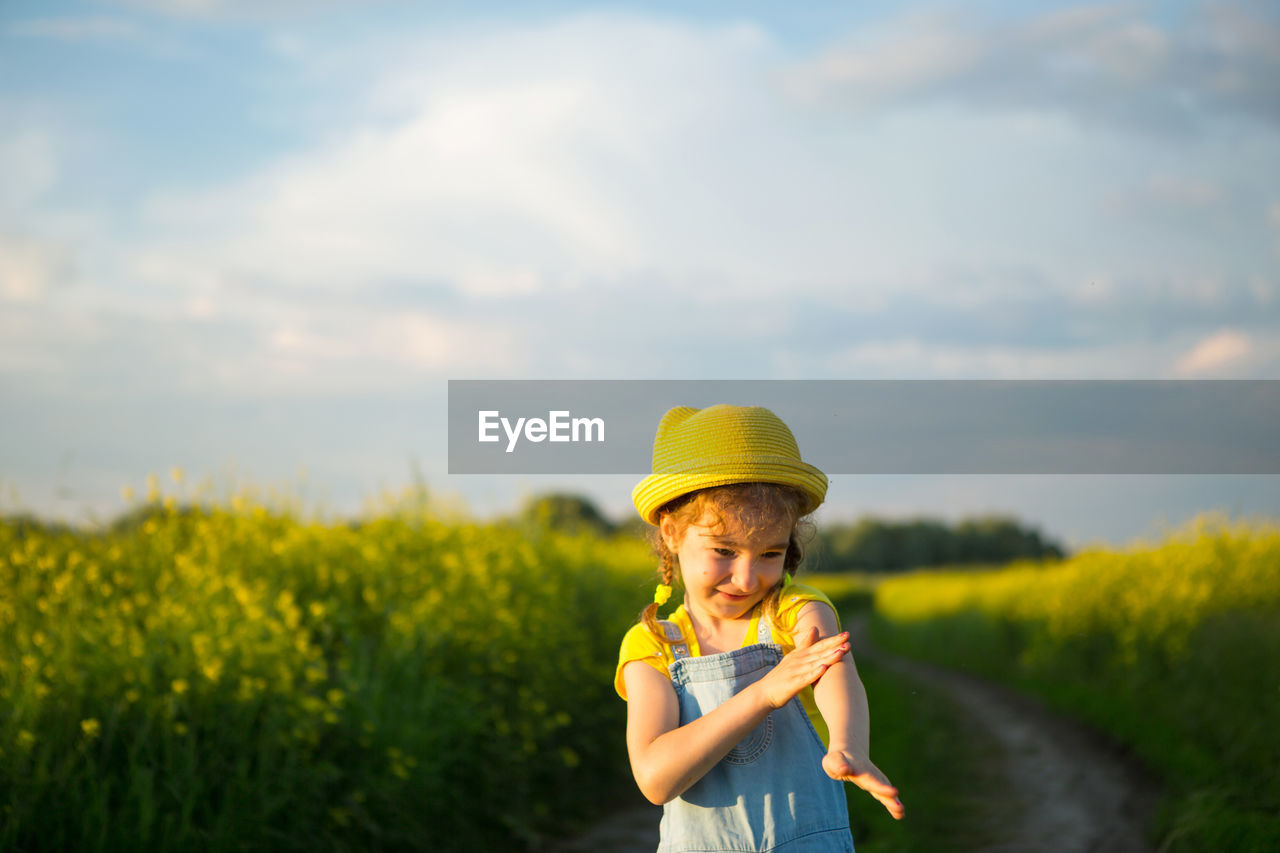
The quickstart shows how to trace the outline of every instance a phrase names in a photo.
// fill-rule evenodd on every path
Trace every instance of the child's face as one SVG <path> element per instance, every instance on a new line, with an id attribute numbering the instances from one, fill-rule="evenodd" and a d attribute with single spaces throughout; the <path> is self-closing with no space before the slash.
<path id="1" fill-rule="evenodd" d="M 751 611 L 782 578 L 785 557 L 793 525 L 786 519 L 749 533 L 731 519 L 718 528 L 712 527 L 713 519 L 707 514 L 698 523 L 689 525 L 680 538 L 676 536 L 676 525 L 668 516 L 662 519 L 662 532 L 668 546 L 677 554 L 685 591 L 686 606 L 710 617 L 721 619 L 749 618 Z"/>

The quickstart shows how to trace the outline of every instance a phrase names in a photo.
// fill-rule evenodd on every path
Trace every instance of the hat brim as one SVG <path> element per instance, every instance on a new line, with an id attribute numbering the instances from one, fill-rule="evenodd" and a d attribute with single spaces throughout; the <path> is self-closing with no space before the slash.
<path id="1" fill-rule="evenodd" d="M 828 486 L 827 476 L 814 466 L 787 457 L 756 457 L 747 462 L 738 457 L 721 459 L 701 459 L 697 464 L 683 469 L 651 474 L 639 483 L 632 491 L 633 502 L 641 517 L 650 524 L 658 525 L 658 509 L 684 494 L 702 489 L 747 482 L 758 482 L 792 486 L 800 490 L 807 499 L 801 514 L 813 512 L 823 502 Z"/>

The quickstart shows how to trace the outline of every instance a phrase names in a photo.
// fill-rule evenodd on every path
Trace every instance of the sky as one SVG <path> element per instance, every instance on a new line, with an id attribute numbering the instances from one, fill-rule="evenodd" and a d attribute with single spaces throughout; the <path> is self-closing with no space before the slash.
<path id="1" fill-rule="evenodd" d="M 1280 379 L 1280 11 L 1271 3 L 759 3 L 414 3 L 401 0 L 6 0 L 0 15 L 0 507 L 89 523 L 126 509 L 122 489 L 180 467 L 186 483 L 283 490 L 325 513 L 355 513 L 379 494 L 422 480 L 431 492 L 482 515 L 511 511 L 530 494 L 551 489 L 584 492 L 617 518 L 629 512 L 630 478 L 448 476 L 445 383 L 458 379 Z M 835 477 L 822 517 L 1013 514 L 1070 543 L 1125 542 L 1205 510 L 1280 516 L 1277 477 L 921 477 Z"/>

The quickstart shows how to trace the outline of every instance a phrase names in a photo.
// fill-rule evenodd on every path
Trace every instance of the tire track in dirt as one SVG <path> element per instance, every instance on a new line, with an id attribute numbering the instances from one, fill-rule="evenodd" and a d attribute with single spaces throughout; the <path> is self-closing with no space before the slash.
<path id="1" fill-rule="evenodd" d="M 1158 790 L 1096 734 L 1079 723 L 1051 712 L 1034 699 L 963 673 L 888 654 L 873 647 L 866 636 L 866 616 L 860 616 L 849 623 L 855 654 L 879 667 L 943 693 L 1000 746 L 999 762 L 1012 800 L 995 815 L 986 835 L 997 840 L 982 848 L 989 853 L 1149 853 L 1154 849 L 1145 839 L 1145 829 L 1153 813 Z"/>

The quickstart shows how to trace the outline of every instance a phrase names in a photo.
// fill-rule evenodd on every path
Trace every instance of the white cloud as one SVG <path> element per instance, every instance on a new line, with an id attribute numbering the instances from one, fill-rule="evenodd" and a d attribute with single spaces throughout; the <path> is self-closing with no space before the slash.
<path id="1" fill-rule="evenodd" d="M 846 198 L 813 199 L 809 188 L 821 184 L 827 164 L 807 164 L 803 129 L 785 127 L 777 101 L 756 86 L 766 79 L 768 45 L 740 26 L 710 33 L 636 20 L 589 17 L 538 28 L 427 42 L 384 62 L 367 85 L 368 99 L 347 111 L 366 118 L 317 147 L 274 162 L 247 179 L 212 191 L 155 193 L 147 203 L 147 217 L 158 235 L 137 257 L 140 269 L 193 270 L 202 278 L 264 280 L 304 287 L 321 283 L 355 287 L 368 280 L 445 282 L 476 298 L 597 286 L 656 271 L 742 286 L 771 287 L 773 274 L 824 268 L 812 245 L 816 239 L 844 254 L 851 237 L 797 220 L 797 206 L 849 208 Z M 394 118 L 378 117 L 378 103 L 396 103 Z"/>
<path id="2" fill-rule="evenodd" d="M 70 265 L 65 253 L 47 242 L 31 238 L 4 234 L 0 233 L 0 300 L 10 303 L 30 303 L 40 301 L 64 280 L 69 270 Z"/>
<path id="3" fill-rule="evenodd" d="M 785 77 L 794 94 L 811 98 L 818 97 L 838 88 L 856 102 L 865 104 L 875 99 L 897 96 L 970 71 L 983 62 L 987 47 L 980 36 L 958 32 L 954 15 L 935 13 L 908 18 L 889 31 L 876 33 L 861 44 L 837 47 L 808 62 L 793 68 Z"/>
<path id="4" fill-rule="evenodd" d="M 396 367 L 428 372 L 442 371 L 457 363 L 461 353 L 468 353 L 471 364 L 482 368 L 512 364 L 520 356 L 511 350 L 518 337 L 494 323 L 466 323 L 434 316 L 420 310 L 368 317 L 361 322 L 338 325 L 330 319 L 323 331 L 308 325 L 282 325 L 269 334 L 269 352 L 296 366 L 296 371 L 320 380 L 342 363 L 362 362 L 361 368 L 371 373 L 383 368 Z"/>
<path id="5" fill-rule="evenodd" d="M 931 100 L 969 104 L 998 110 L 1058 112 L 1117 125 L 1163 129 L 1190 126 L 1199 115 L 1221 113 L 1245 114 L 1270 122 L 1280 122 L 1280 27 L 1274 17 L 1242 5 L 1208 6 L 1165 29 L 1140 19 L 1132 7 L 1112 4 L 1056 10 L 1022 20 L 994 23 L 953 12 L 909 16 L 887 31 L 868 32 L 792 69 L 788 78 L 793 92 L 810 99 L 833 100 L 861 110 L 898 106 L 912 101 Z"/>
<path id="6" fill-rule="evenodd" d="M 1175 375 L 1186 378 L 1228 374 L 1254 353 L 1255 347 L 1249 335 L 1233 329 L 1222 329 L 1196 343 L 1194 347 L 1179 359 L 1174 366 Z"/>
<path id="7" fill-rule="evenodd" d="M 1075 152 L 1088 150 L 1071 130 L 1009 129 L 989 117 L 973 121 L 927 111 L 870 127 L 798 112 L 775 88 L 781 50 L 759 31 L 742 25 L 712 30 L 618 16 L 587 16 L 540 26 L 430 38 L 387 54 L 363 84 L 364 97 L 340 111 L 356 119 L 313 148 L 268 164 L 252 176 L 211 191 L 153 193 L 146 212 L 157 236 L 145 248 L 146 267 L 181 276 L 356 288 L 371 280 L 443 283 L 475 298 L 620 287 L 634 281 L 692 282 L 687 299 L 704 303 L 776 293 L 781 286 L 829 295 L 853 290 L 869 299 L 945 262 L 965 264 L 980 251 L 1000 252 L 997 264 L 1016 266 L 1043 255 L 1042 248 L 1026 241 L 981 242 L 980 232 L 1026 230 L 1029 217 L 1072 219 L 1089 200 L 1080 182 L 1050 207 L 1040 203 L 1052 182 L 1027 144 L 1030 139 Z M 940 149 L 945 136 L 964 143 Z"/>
<path id="8" fill-rule="evenodd" d="M 579 160 L 590 120 L 610 98 L 608 90 L 589 81 L 533 81 L 492 89 L 460 88 L 441 94 L 436 103 L 411 120 L 390 128 L 368 127 L 329 147 L 293 158 L 232 189 L 204 196 L 155 198 L 149 208 L 156 223 L 186 222 L 211 224 L 223 237 L 196 249 L 218 259 L 224 270 L 297 283 L 403 277 L 456 281 L 480 294 L 532 290 L 546 274 L 566 275 L 583 268 L 626 268 L 638 262 L 633 226 L 618 199 L 611 198 L 598 173 Z"/>
<path id="9" fill-rule="evenodd" d="M 647 279 L 698 282 L 689 298 L 704 301 L 777 292 L 780 281 L 814 295 L 853 290 L 868 298 L 946 265 L 982 268 L 1056 266 L 1055 280 L 1073 280 L 1095 270 L 1132 277 L 1132 269 L 1106 270 L 1115 255 L 1134 252 L 1112 231 L 1109 252 L 1062 252 L 1059 237 L 1089 221 L 1119 172 L 1149 157 L 1136 151 L 1121 155 L 1080 129 L 993 114 L 963 116 L 923 105 L 872 124 L 797 111 L 775 88 L 782 50 L 756 28 L 703 29 L 624 16 L 591 15 L 531 27 L 474 30 L 399 43 L 369 70 L 362 50 L 356 87 L 364 96 L 338 110 L 350 121 L 323 142 L 212 191 L 154 193 L 146 209 L 156 235 L 137 256 L 140 267 L 186 278 L 358 289 L 365 282 L 390 280 L 449 286 L 469 298 L 565 293 Z M 842 73 L 909 87 L 945 83 L 953 70 L 988 63 L 1001 32 L 968 32 L 933 17 L 901 26 L 920 46 L 881 35 L 868 61 Z M 1061 13 L 1019 25 L 1020 52 L 1077 39 L 1140 44 L 1158 41 L 1155 32 L 1105 8 Z M 1146 204 L 1201 209 L 1232 202 L 1214 168 L 1198 173 L 1163 168 L 1132 192 Z M 1184 258 L 1161 253 L 1171 269 L 1187 267 Z"/>
<path id="10" fill-rule="evenodd" d="M 941 343 L 913 336 L 900 336 L 877 341 L 861 342 L 817 354 L 802 354 L 782 348 L 776 360 L 782 375 L 798 378 L 817 376 L 888 379 L 1122 379 L 1159 376 L 1160 368 L 1150 346 L 1125 342 L 1107 342 L 1091 347 L 1034 347 L 1000 344 Z"/>
<path id="11" fill-rule="evenodd" d="M 154 190 L 119 219 L 140 230 L 116 242 L 101 232 L 78 257 L 103 283 L 92 304 L 111 305 L 110 334 L 134 343 L 132 369 L 165 387 L 210 388 L 224 395 L 381 393 L 462 370 L 470 376 L 610 375 L 691 369 L 719 375 L 1026 377 L 1160 376 L 1184 353 L 1169 348 L 1236 320 L 1238 281 L 1213 267 L 1131 247 L 1132 235 L 1113 228 L 1089 231 L 1102 190 L 1125 182 L 1143 196 L 1197 209 L 1237 203 L 1221 171 L 1196 159 L 1152 163 L 1149 149 L 1117 146 L 1066 122 L 989 113 L 973 116 L 919 104 L 873 122 L 798 110 L 775 89 L 782 48 L 752 27 L 704 28 L 618 16 L 591 15 L 538 26 L 484 29 L 409 39 L 367 66 L 372 48 L 356 48 L 346 99 L 332 97 L 346 124 L 215 188 Z M 976 60 L 948 47 L 940 30 L 938 50 L 895 71 L 905 87 L 939 74 L 929 57 L 954 70 Z M 1100 26 L 1097 12 L 1073 22 L 1040 21 L 1047 32 Z M 1097 242 L 1115 236 L 1117 255 L 1096 250 Z M 1252 335 L 1265 314 L 1240 327 Z"/>

